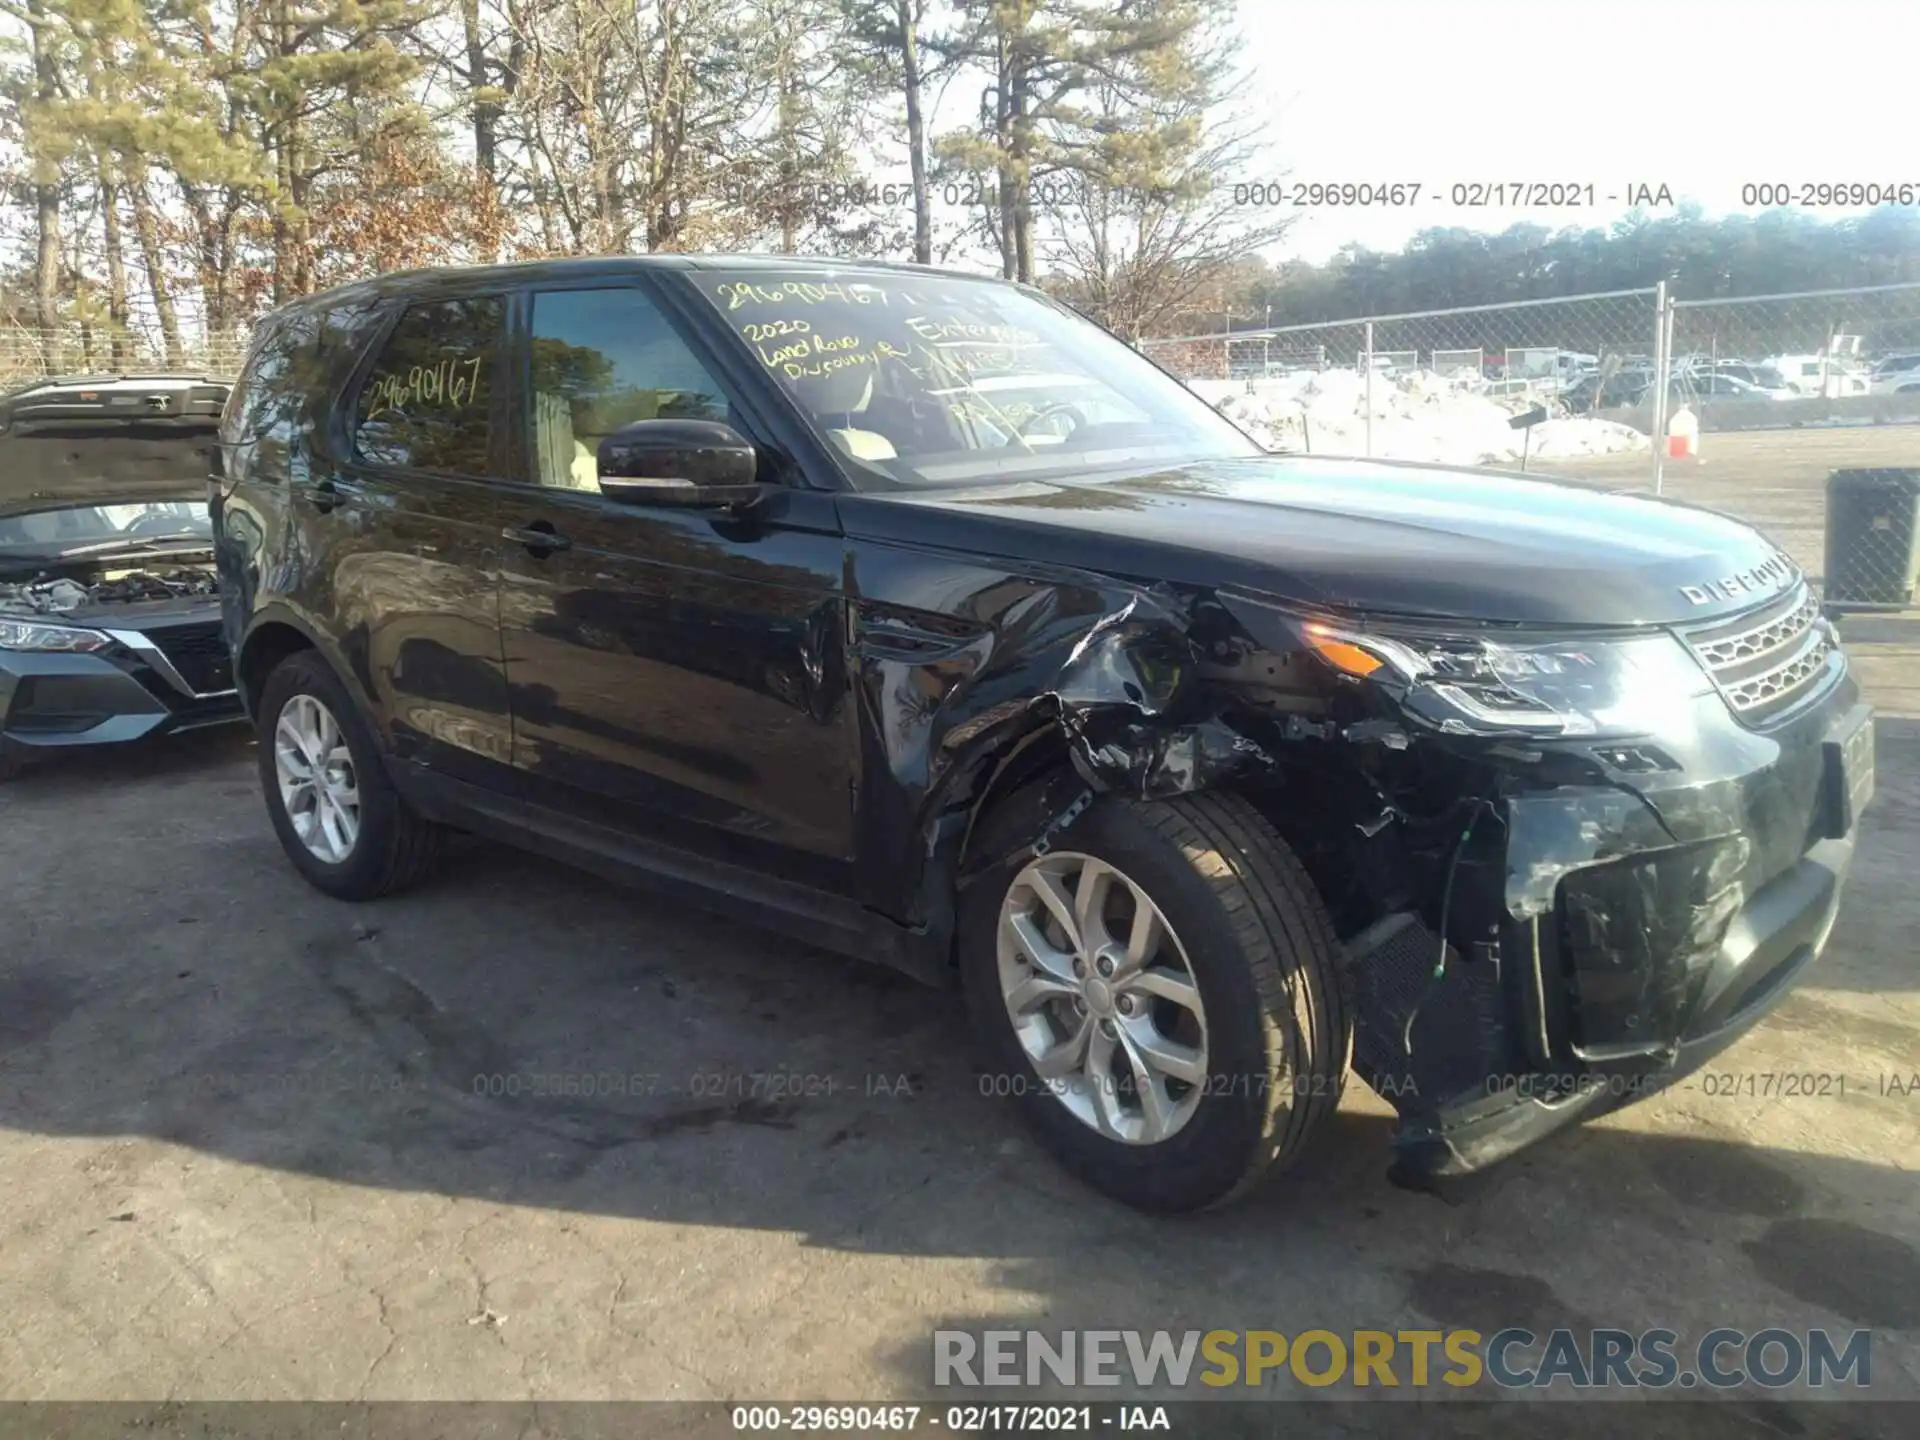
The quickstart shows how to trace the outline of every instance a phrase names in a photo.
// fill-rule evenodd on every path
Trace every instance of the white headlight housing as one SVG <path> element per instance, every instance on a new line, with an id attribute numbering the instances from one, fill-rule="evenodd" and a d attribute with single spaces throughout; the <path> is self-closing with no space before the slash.
<path id="1" fill-rule="evenodd" d="M 92 652 L 108 648 L 113 642 L 101 631 L 16 618 L 0 617 L 0 649 L 19 651 L 70 653 Z"/>
<path id="2" fill-rule="evenodd" d="M 1679 642 L 1665 633 L 1561 639 L 1485 636 L 1395 629 L 1392 633 L 1349 631 L 1313 620 L 1303 627 L 1309 646 L 1343 673 L 1401 690 L 1400 702 L 1448 734 L 1575 736 L 1634 736 L 1685 724 L 1686 705 L 1696 696 L 1711 692 L 1711 681 Z"/>

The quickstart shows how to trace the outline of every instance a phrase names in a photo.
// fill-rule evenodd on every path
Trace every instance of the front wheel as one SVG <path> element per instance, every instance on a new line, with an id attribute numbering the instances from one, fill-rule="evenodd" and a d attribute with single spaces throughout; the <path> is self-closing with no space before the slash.
<path id="1" fill-rule="evenodd" d="M 1223 792 L 1152 803 L 1108 798 L 1093 805 L 1040 856 L 1023 849 L 971 887 L 962 911 L 960 963 L 970 1011 L 986 1057 L 983 1090 L 1010 1098 L 1061 1163 L 1099 1190 L 1143 1210 L 1174 1214 L 1228 1203 L 1298 1157 L 1338 1105 L 1352 1043 L 1331 924 L 1311 883 L 1282 839 L 1248 802 Z M 988 823 L 979 843 L 1009 842 Z"/>
<path id="2" fill-rule="evenodd" d="M 317 651 L 303 650 L 288 657 L 265 679 L 257 716 L 261 779 L 270 817 L 288 858 L 312 885 L 340 899 L 367 900 L 410 887 L 430 868 L 440 849 L 442 831 L 413 812 L 387 778 L 374 738 L 342 682 Z"/>

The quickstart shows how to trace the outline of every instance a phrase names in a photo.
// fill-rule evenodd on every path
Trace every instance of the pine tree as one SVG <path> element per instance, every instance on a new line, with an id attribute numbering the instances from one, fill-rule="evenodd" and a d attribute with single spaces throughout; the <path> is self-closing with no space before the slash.
<path id="1" fill-rule="evenodd" d="M 884 97 L 898 96 L 911 180 L 913 219 L 913 260 L 929 265 L 933 257 L 930 164 L 925 101 L 938 61 L 929 51 L 927 28 L 927 0 L 841 0 L 849 43 L 864 75 Z"/>
<path id="2" fill-rule="evenodd" d="M 1006 276 L 1032 282 L 1036 272 L 1035 180 L 1054 176 L 1075 185 L 1090 179 L 1110 187 L 1148 189 L 1162 185 L 1169 157 L 1191 152 L 1203 129 L 1197 107 L 1208 97 L 1216 58 L 1195 41 L 1231 10 L 1231 0 L 1124 0 L 1103 5 L 1077 0 L 957 0 L 963 24 L 949 52 L 986 75 L 977 124 L 943 138 L 940 151 L 950 164 L 995 177 L 990 235 L 999 248 Z"/>

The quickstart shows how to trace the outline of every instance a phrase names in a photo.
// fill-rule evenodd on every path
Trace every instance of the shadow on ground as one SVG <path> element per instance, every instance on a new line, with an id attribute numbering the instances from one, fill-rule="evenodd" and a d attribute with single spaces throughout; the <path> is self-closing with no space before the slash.
<path id="1" fill-rule="evenodd" d="M 1062 1175 L 1020 1133 L 1010 1101 L 982 1094 L 950 996 L 491 846 L 464 844 L 428 888 L 373 906 L 341 906 L 302 886 L 272 842 L 245 740 L 229 737 L 31 775 L 7 791 L 0 842 L 0 908 L 9 916 L 0 968 L 0 1127 L 45 1137 L 146 1137 L 268 1171 L 379 1191 L 478 1199 L 544 1211 L 793 1233 L 816 1251 L 991 1261 L 1000 1309 L 944 1314 L 884 1356 L 906 1390 L 930 1391 L 930 1330 L 1008 1325 L 1168 1328 L 1473 1326 L 1860 1326 L 1886 1332 L 1881 1375 L 1910 1394 L 1920 1381 L 1908 1343 L 1920 1324 L 1914 1176 L 1870 1139 L 1901 1099 L 1856 1095 L 1822 1101 L 1846 1145 L 1770 1146 L 1731 1124 L 1643 1129 L 1630 1111 L 1433 1194 L 1389 1184 L 1386 1119 L 1349 1108 L 1297 1172 L 1227 1214 L 1156 1223 L 1099 1199 Z M 1912 992 L 1914 798 L 1920 743 L 1905 735 L 1882 744 L 1883 791 L 1867 848 L 1888 857 L 1864 868 L 1820 985 Z M 1797 996 L 1779 1016 L 1812 1067 L 1878 1054 L 1880 1070 L 1920 1065 L 1911 1024 Z M 17 1206 L 43 1188 L 54 1215 L 20 1232 L 52 1253 L 120 1227 L 165 1223 L 139 1211 L 64 1214 L 53 1172 L 16 1175 Z M 1822 1433 L 1727 1411 L 1728 1433 Z M 257 1220 L 259 1246 L 302 1219 L 292 1205 Z M 108 1166 L 114 1161 L 42 1151 L 48 1165 Z"/>

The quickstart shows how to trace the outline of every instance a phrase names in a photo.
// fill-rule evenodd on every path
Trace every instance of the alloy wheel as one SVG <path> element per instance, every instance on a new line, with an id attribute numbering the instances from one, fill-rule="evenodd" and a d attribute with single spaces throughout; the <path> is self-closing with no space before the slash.
<path id="1" fill-rule="evenodd" d="M 997 935 L 999 977 L 1010 1022 L 1043 1087 L 1083 1123 L 1108 1138 L 1134 1145 L 1153 1145 L 1174 1136 L 1191 1118 L 1204 1093 L 1207 1070 L 1206 1018 L 1197 983 L 1180 939 L 1143 887 L 1111 864 L 1092 855 L 1061 851 L 1034 858 L 1015 876 L 1002 906 Z"/>
<path id="2" fill-rule="evenodd" d="M 361 828 L 360 799 L 354 762 L 338 722 L 321 700 L 308 693 L 292 695 L 280 712 L 274 731 L 274 759 L 282 804 L 299 840 L 317 859 L 329 864 L 341 864 L 353 853 Z"/>

